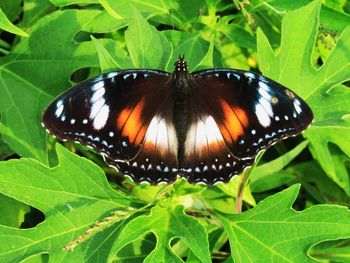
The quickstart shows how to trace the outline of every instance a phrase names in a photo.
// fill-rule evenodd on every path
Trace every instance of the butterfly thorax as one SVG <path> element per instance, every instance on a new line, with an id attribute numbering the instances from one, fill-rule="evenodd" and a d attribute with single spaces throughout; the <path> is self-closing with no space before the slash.
<path id="1" fill-rule="evenodd" d="M 178 61 L 174 64 L 175 68 L 173 75 L 174 90 L 175 92 L 178 96 L 188 96 L 188 94 L 190 90 L 189 84 L 189 80 L 190 76 L 188 72 L 188 65 L 184 58 L 180 57 Z"/>

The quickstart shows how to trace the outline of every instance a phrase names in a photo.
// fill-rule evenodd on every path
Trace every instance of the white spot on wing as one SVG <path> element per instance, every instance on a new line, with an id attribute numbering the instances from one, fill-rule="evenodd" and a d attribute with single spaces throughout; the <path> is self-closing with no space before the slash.
<path id="1" fill-rule="evenodd" d="M 116 76 L 117 74 L 117 72 L 110 72 L 109 74 L 108 72 L 107 78 L 112 78 Z"/>
<path id="2" fill-rule="evenodd" d="M 99 81 L 95 83 L 92 88 L 92 91 L 96 91 L 104 86 L 104 82 L 103 81 Z"/>
<path id="3" fill-rule="evenodd" d="M 106 124 L 109 116 L 109 112 L 110 110 L 108 105 L 103 105 L 101 109 L 99 111 L 95 117 L 93 121 L 93 127 L 97 130 L 99 130 L 103 128 Z"/>
<path id="4" fill-rule="evenodd" d="M 249 72 L 245 72 L 244 75 L 249 78 L 254 79 L 255 77 L 255 75 L 253 73 Z"/>
<path id="5" fill-rule="evenodd" d="M 298 114 L 299 114 L 303 111 L 302 110 L 300 106 L 300 101 L 296 99 L 295 99 L 293 103 L 295 109 Z"/>
<path id="6" fill-rule="evenodd" d="M 55 115 L 58 119 L 60 117 L 63 111 L 64 107 L 63 103 L 62 105 L 61 103 L 60 106 L 59 105 L 55 112 Z M 58 106 L 58 103 L 57 104 Z"/>
<path id="7" fill-rule="evenodd" d="M 268 114 L 264 109 L 262 105 L 259 102 L 255 107 L 255 112 L 259 122 L 263 127 L 267 127 L 271 124 L 271 120 Z"/>
<path id="8" fill-rule="evenodd" d="M 272 117 L 274 114 L 272 109 L 272 105 L 271 105 L 270 101 L 267 100 L 262 97 L 259 100 L 259 102 L 262 106 L 268 115 Z"/>
<path id="9" fill-rule="evenodd" d="M 268 87 L 265 83 L 261 82 L 259 82 L 259 86 L 260 86 L 258 90 L 258 91 L 262 97 L 263 97 L 268 100 L 271 100 L 272 96 L 267 92 L 268 88 Z"/>
<path id="10" fill-rule="evenodd" d="M 259 81 L 259 84 L 260 88 L 261 88 L 267 91 L 270 90 L 269 86 L 264 82 L 263 81 Z"/>
<path id="11" fill-rule="evenodd" d="M 176 133 L 175 128 L 171 123 L 167 123 L 165 119 L 158 115 L 156 115 L 152 120 L 147 130 L 145 137 L 145 143 L 150 143 L 154 145 L 155 149 L 159 150 L 162 155 L 169 151 L 174 155 L 177 156 L 177 150 L 178 146 Z"/>
<path id="12" fill-rule="evenodd" d="M 89 118 L 92 119 L 94 119 L 98 113 L 102 108 L 105 104 L 105 99 L 102 98 L 93 103 L 92 104 L 91 110 Z"/>
<path id="13" fill-rule="evenodd" d="M 92 96 L 90 100 L 91 102 L 92 103 L 93 103 L 100 99 L 105 93 L 105 88 L 101 88 L 97 90 L 96 90 Z"/>
<path id="14" fill-rule="evenodd" d="M 223 140 L 221 133 L 213 117 L 208 115 L 208 116 L 198 120 L 197 123 L 192 124 L 188 131 L 187 136 L 185 143 L 185 156 L 189 157 L 193 153 L 198 150 L 198 151 L 202 151 L 203 147 L 207 147 L 208 148 L 211 143 L 218 143 Z"/>

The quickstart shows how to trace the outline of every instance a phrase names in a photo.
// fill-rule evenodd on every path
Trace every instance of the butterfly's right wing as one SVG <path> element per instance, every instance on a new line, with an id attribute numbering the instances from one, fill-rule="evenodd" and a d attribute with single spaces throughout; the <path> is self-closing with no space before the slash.
<path id="1" fill-rule="evenodd" d="M 172 117 L 167 108 L 171 107 L 168 102 L 170 95 L 170 89 L 168 88 L 169 74 L 163 71 L 149 70 L 139 70 L 135 69 L 112 72 L 102 75 L 79 84 L 61 95 L 50 104 L 43 116 L 43 125 L 49 132 L 60 140 L 68 140 L 77 142 L 90 147 L 103 155 L 109 164 L 115 166 L 138 182 L 144 177 L 151 178 L 144 181 L 155 181 L 160 177 L 157 165 L 163 163 L 162 174 L 165 167 L 177 167 L 177 153 L 174 149 L 177 142 L 171 126 Z M 162 135 L 164 130 L 169 133 Z M 173 178 L 177 177 L 173 175 L 168 175 Z"/>
<path id="2" fill-rule="evenodd" d="M 191 74 L 190 82 L 194 96 L 190 97 L 192 101 L 191 119 L 184 147 L 184 161 L 182 165 L 184 176 L 191 182 L 201 182 L 207 184 L 230 181 L 231 177 L 242 172 L 245 168 L 252 165 L 258 152 L 274 143 L 287 137 L 297 135 L 311 123 L 313 116 L 311 109 L 304 101 L 290 90 L 272 80 L 251 72 L 228 69 L 208 69 Z"/>
<path id="3" fill-rule="evenodd" d="M 192 73 L 192 82 L 197 97 L 198 103 L 208 111 L 214 119 L 227 145 L 234 156 L 241 159 L 250 159 L 255 157 L 258 152 L 268 147 L 274 143 L 288 137 L 297 135 L 309 126 L 313 119 L 313 114 L 311 109 L 303 99 L 290 90 L 278 83 L 272 80 L 253 72 L 229 69 L 211 69 Z"/>

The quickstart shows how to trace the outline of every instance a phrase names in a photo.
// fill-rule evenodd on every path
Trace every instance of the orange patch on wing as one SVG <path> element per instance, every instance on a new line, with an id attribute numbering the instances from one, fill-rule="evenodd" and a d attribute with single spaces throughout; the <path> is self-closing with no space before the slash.
<path id="1" fill-rule="evenodd" d="M 167 154 L 169 152 L 168 148 L 158 144 L 154 144 L 156 143 L 152 141 L 150 141 L 146 139 L 142 147 L 142 151 L 145 152 L 152 154 L 158 154 L 159 156 L 163 156 Z"/>
<path id="2" fill-rule="evenodd" d="M 247 127 L 249 123 L 249 121 L 245 111 L 242 108 L 238 107 L 233 107 L 233 109 L 241 123 L 244 127 Z"/>
<path id="3" fill-rule="evenodd" d="M 142 127 L 139 131 L 137 135 L 136 134 L 135 142 L 134 140 L 135 145 L 137 145 L 141 144 L 145 135 L 147 130 L 146 127 Z"/>
<path id="4" fill-rule="evenodd" d="M 247 123 L 247 119 L 245 114 L 244 111 L 239 108 L 238 107 L 233 110 L 226 101 L 222 100 L 220 100 L 221 106 L 223 110 L 225 117 L 224 121 L 224 125 L 228 132 L 234 140 L 237 140 L 239 136 L 243 135 L 244 134 L 244 130 L 242 126 L 243 123 Z M 222 132 L 224 137 L 227 141 L 231 141 L 231 138 L 227 136 L 229 135 L 222 131 L 225 129 L 221 129 Z M 243 119 L 242 124 L 239 118 L 242 114 Z M 236 112 L 237 109 L 237 114 Z M 246 119 L 243 118 L 245 117 Z"/>
<path id="5" fill-rule="evenodd" d="M 143 145 L 143 149 L 146 151 L 148 151 L 153 152 L 155 147 L 155 144 L 152 142 L 146 140 Z"/>
<path id="6" fill-rule="evenodd" d="M 210 152 L 218 152 L 220 150 L 220 146 L 222 146 L 217 142 L 212 142 L 214 143 L 210 143 L 209 146 Z"/>
<path id="7" fill-rule="evenodd" d="M 141 114 L 144 107 L 144 98 L 142 98 L 136 105 L 133 109 L 126 108 L 121 112 L 117 119 L 117 127 L 122 130 L 122 136 L 127 137 L 128 137 L 130 142 L 133 143 L 140 143 L 145 133 L 146 132 L 142 130 L 140 131 L 142 123 L 141 120 Z"/>
<path id="8" fill-rule="evenodd" d="M 229 132 L 226 127 L 226 126 L 221 124 L 220 126 L 219 124 L 219 129 L 222 135 L 225 139 L 227 143 L 233 143 L 232 139 Z"/>
<path id="9" fill-rule="evenodd" d="M 122 129 L 129 116 L 131 112 L 131 109 L 127 108 L 123 109 L 117 119 L 117 127 L 120 129 Z"/>

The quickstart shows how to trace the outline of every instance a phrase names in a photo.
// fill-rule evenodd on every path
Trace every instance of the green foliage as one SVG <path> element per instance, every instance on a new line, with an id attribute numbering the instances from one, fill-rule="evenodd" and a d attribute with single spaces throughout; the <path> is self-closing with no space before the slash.
<path id="1" fill-rule="evenodd" d="M 350 106 L 350 90 L 346 87 L 338 85 L 350 78 L 350 64 L 348 47 L 350 46 L 350 28 L 345 29 L 340 35 L 336 45 L 327 58 L 322 66 L 316 69 L 312 62 L 312 52 L 315 44 L 318 21 L 319 4 L 315 2 L 306 7 L 302 16 L 297 12 L 291 12 L 285 16 L 282 25 L 282 32 L 292 32 L 292 34 L 282 34 L 280 53 L 275 57 L 263 34 L 258 34 L 259 61 L 261 61 L 261 70 L 268 76 L 293 89 L 311 104 L 315 117 L 315 122 L 305 133 L 305 137 L 309 139 L 313 156 L 317 159 L 329 176 L 336 182 L 350 195 L 350 186 L 347 171 L 336 171 L 337 164 L 333 159 L 327 144 L 332 143 L 336 145 L 350 157 L 350 140 L 344 140 L 344 134 L 350 134 L 350 123 L 346 120 L 346 116 L 349 112 Z"/>
<path id="2" fill-rule="evenodd" d="M 350 93 L 348 85 L 350 78 L 350 27 L 349 2 L 340 0 L 326 1 L 264 1 L 162 0 L 115 1 L 109 0 L 23 0 L 2 0 L 0 4 L 0 73 L 0 262 L 39 261 L 53 261 L 76 262 L 209 262 L 214 259 L 230 262 L 313 262 L 317 260 L 345 262 L 349 256 L 350 224 L 350 211 L 346 208 L 350 203 L 349 157 L 350 153 L 349 133 Z M 42 112 L 51 100 L 77 82 L 100 73 L 122 68 L 147 67 L 171 71 L 178 56 L 185 54 L 191 71 L 209 67 L 236 67 L 258 71 L 290 88 L 306 100 L 314 111 L 315 119 L 311 127 L 300 136 L 279 143 L 266 151 L 257 164 L 250 170 L 248 183 L 243 191 L 244 213 L 235 214 L 237 192 L 242 183 L 241 177 L 236 177 L 227 184 L 210 187 L 189 184 L 182 179 L 169 186 L 137 185 L 106 167 L 99 157 L 83 147 L 69 143 L 62 146 L 46 133 L 40 124 Z"/>
<path id="3" fill-rule="evenodd" d="M 304 252 L 308 251 L 310 247 L 321 240 L 327 240 L 339 238 L 348 238 L 350 235 L 350 224 L 349 211 L 346 207 L 342 207 L 327 205 L 316 205 L 301 212 L 294 211 L 291 207 L 298 193 L 299 186 L 295 185 L 283 191 L 260 202 L 258 206 L 241 215 L 237 215 L 223 216 L 220 220 L 229 236 L 231 249 L 236 262 L 315 262 Z M 273 218 L 270 214 L 274 214 Z"/>

